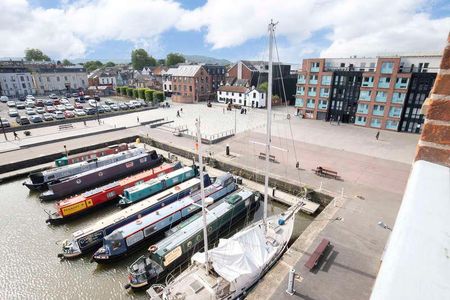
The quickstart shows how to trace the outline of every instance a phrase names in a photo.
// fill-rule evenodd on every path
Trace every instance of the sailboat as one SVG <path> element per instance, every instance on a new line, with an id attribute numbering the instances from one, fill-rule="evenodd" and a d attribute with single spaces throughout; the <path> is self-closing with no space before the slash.
<path id="1" fill-rule="evenodd" d="M 260 280 L 281 257 L 287 247 L 293 231 L 295 216 L 304 202 L 300 200 L 283 213 L 267 217 L 267 208 L 269 172 L 269 161 L 271 137 L 271 112 L 272 90 L 272 50 L 275 25 L 272 21 L 269 25 L 269 71 L 268 84 L 267 122 L 265 180 L 264 197 L 264 213 L 263 219 L 248 226 L 228 239 L 220 239 L 218 246 L 208 251 L 205 227 L 205 249 L 203 253 L 198 252 L 193 255 L 191 266 L 174 279 L 169 276 L 165 286 L 161 285 L 153 285 L 146 291 L 151 298 L 168 300 L 183 299 L 187 300 L 192 299 L 235 299 L 246 295 L 251 288 Z M 200 170 L 202 159 L 199 151 Z"/>

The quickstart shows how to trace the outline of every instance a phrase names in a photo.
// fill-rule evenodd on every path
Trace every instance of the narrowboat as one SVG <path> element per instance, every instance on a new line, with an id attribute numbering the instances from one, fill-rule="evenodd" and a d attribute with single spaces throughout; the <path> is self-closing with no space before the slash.
<path id="1" fill-rule="evenodd" d="M 181 168 L 181 162 L 177 162 L 172 164 L 167 164 L 148 170 L 141 172 L 137 174 L 115 182 L 99 187 L 81 194 L 56 202 L 56 212 L 49 213 L 49 217 L 45 222 L 52 224 L 59 224 L 73 217 L 87 212 L 104 204 L 113 202 L 118 199 L 118 196 L 122 194 L 125 189 L 142 183 L 159 175 L 166 174 Z"/>
<path id="2" fill-rule="evenodd" d="M 149 248 L 149 255 L 138 258 L 128 269 L 128 283 L 125 288 L 141 289 L 147 287 L 148 285 L 163 281 L 166 276 L 176 267 L 181 265 L 189 260 L 192 254 L 203 249 L 203 230 L 204 226 L 201 213 L 197 214 L 169 230 L 165 233 L 166 237 L 162 240 Z M 241 221 L 247 216 L 253 213 L 257 209 L 261 195 L 257 192 L 253 192 L 245 188 L 227 196 L 223 200 L 211 205 L 206 214 L 206 220 L 209 244 L 216 242 L 222 235 L 226 235 L 234 225 Z"/>
<path id="3" fill-rule="evenodd" d="M 109 234 L 118 228 L 152 212 L 168 204 L 183 198 L 200 190 L 200 178 L 194 178 L 171 188 L 122 210 L 103 218 L 91 225 L 83 229 L 74 232 L 70 241 L 67 240 L 63 242 L 62 250 L 63 252 L 57 256 L 67 258 L 73 258 L 89 252 L 92 248 L 101 246 L 103 237 Z M 205 187 L 211 185 L 211 178 L 205 173 L 204 180 Z"/>
<path id="4" fill-rule="evenodd" d="M 146 153 L 144 148 L 137 148 L 113 154 L 98 158 L 65 166 L 30 174 L 29 179 L 22 183 L 31 190 L 42 190 L 47 188 L 49 184 L 59 182 L 61 179 L 91 170 L 116 162 Z"/>
<path id="5" fill-rule="evenodd" d="M 99 149 L 92 151 L 79 154 L 73 155 L 69 157 L 68 156 L 64 156 L 54 161 L 56 167 L 60 167 L 88 160 L 101 157 L 112 154 L 128 150 L 128 144 L 122 143 L 123 144 L 118 144 Z"/>
<path id="6" fill-rule="evenodd" d="M 201 194 L 197 193 L 192 195 L 171 203 L 116 229 L 112 232 L 103 238 L 103 246 L 98 249 L 91 258 L 98 263 L 109 263 L 120 259 L 135 251 L 140 246 L 147 242 L 156 240 L 166 229 L 191 216 L 201 208 Z M 236 189 L 236 184 L 231 174 L 227 174 L 205 189 L 205 196 L 209 202 L 214 203 L 226 195 L 232 192 Z"/>
<path id="7" fill-rule="evenodd" d="M 196 173 L 196 169 L 191 167 L 185 167 L 181 169 L 169 174 L 159 176 L 153 179 L 136 186 L 131 187 L 124 190 L 124 193 L 118 203 L 118 207 L 124 208 L 129 206 L 155 194 L 163 190 L 185 181 L 192 178 L 197 175 Z"/>
<path id="8" fill-rule="evenodd" d="M 153 151 L 139 155 L 98 168 L 65 178 L 58 182 L 49 185 L 49 190 L 44 192 L 40 195 L 40 199 L 44 201 L 54 200 L 83 191 L 90 188 L 127 176 L 145 169 L 155 167 L 159 165 L 163 162 L 163 157 L 159 155 L 153 149 Z"/>

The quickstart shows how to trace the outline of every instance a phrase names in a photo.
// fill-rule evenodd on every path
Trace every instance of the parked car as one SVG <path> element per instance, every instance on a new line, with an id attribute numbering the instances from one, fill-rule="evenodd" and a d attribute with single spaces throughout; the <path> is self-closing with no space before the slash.
<path id="1" fill-rule="evenodd" d="M 110 106 L 109 106 L 105 104 L 101 105 L 101 108 L 103 108 L 105 112 L 111 112 L 111 110 Z"/>
<path id="2" fill-rule="evenodd" d="M 84 99 L 87 101 L 91 99 L 92 98 L 88 95 L 87 95 L 83 97 L 85 98 Z"/>
<path id="3" fill-rule="evenodd" d="M 65 104 L 64 107 L 65 105 L 65 110 L 74 110 L 75 109 L 73 105 L 69 104 Z"/>
<path id="4" fill-rule="evenodd" d="M 111 104 L 110 107 L 112 110 L 117 111 L 120 109 L 118 105 L 116 104 Z"/>
<path id="5" fill-rule="evenodd" d="M 60 104 L 58 105 L 56 105 L 56 110 L 63 111 L 66 109 L 64 105 Z"/>
<path id="6" fill-rule="evenodd" d="M 66 93 L 65 96 L 67 98 L 71 98 L 72 96 L 72 94 L 70 93 Z"/>
<path id="7" fill-rule="evenodd" d="M 35 106 L 40 107 L 44 107 L 45 105 L 44 106 L 44 101 L 41 99 L 37 99 L 35 102 Z"/>
<path id="8" fill-rule="evenodd" d="M 29 119 L 25 116 L 17 116 L 16 119 L 16 123 L 19 125 L 25 125 L 30 124 L 30 123 Z"/>
<path id="9" fill-rule="evenodd" d="M 46 111 L 43 107 L 39 107 L 37 108 L 36 109 L 36 113 L 41 114 L 45 113 Z"/>
<path id="10" fill-rule="evenodd" d="M 26 114 L 29 115 L 36 115 L 36 111 L 32 108 L 27 107 L 26 110 Z"/>
<path id="11" fill-rule="evenodd" d="M 75 103 L 74 108 L 77 109 L 83 109 L 83 105 L 82 105 L 79 103 Z"/>
<path id="12" fill-rule="evenodd" d="M 26 107 L 25 103 L 20 102 L 16 102 L 16 108 L 19 109 L 25 109 Z"/>
<path id="13" fill-rule="evenodd" d="M 54 119 L 52 114 L 48 113 L 44 113 L 43 116 L 43 120 L 46 121 L 53 121 Z"/>
<path id="14" fill-rule="evenodd" d="M 60 103 L 64 105 L 69 104 L 71 103 L 67 100 L 69 99 L 63 98 L 61 98 L 60 101 Z"/>
<path id="15" fill-rule="evenodd" d="M 130 108 L 138 108 L 142 105 L 138 102 L 140 101 L 135 100 L 131 100 L 130 102 L 129 100 L 129 104 Z"/>
<path id="16" fill-rule="evenodd" d="M 15 107 L 16 106 L 16 102 L 14 101 L 7 101 L 7 106 L 10 107 Z"/>
<path id="17" fill-rule="evenodd" d="M 18 99 L 20 101 L 25 101 L 26 99 L 26 97 L 24 96 L 19 96 Z"/>
<path id="18" fill-rule="evenodd" d="M 72 97 L 77 97 L 80 95 L 77 93 L 72 93 Z"/>
<path id="19" fill-rule="evenodd" d="M 70 111 L 71 110 L 67 110 L 64 112 L 64 116 L 67 118 L 74 118 L 75 116 L 74 112 Z"/>
<path id="20" fill-rule="evenodd" d="M 93 96 L 94 100 L 99 101 L 100 101 L 100 96 L 98 95 L 94 95 L 94 98 Z"/>
<path id="21" fill-rule="evenodd" d="M 6 103 L 7 101 L 8 103 L 9 98 L 6 96 L 1 96 L 0 98 L 0 102 Z"/>
<path id="22" fill-rule="evenodd" d="M 43 118 L 42 120 L 41 116 L 37 115 L 32 116 L 30 117 L 30 121 L 33 123 L 39 123 L 43 122 Z"/>
<path id="23" fill-rule="evenodd" d="M 58 120 L 59 119 L 65 119 L 65 116 L 63 112 L 61 111 L 55 111 L 54 116 L 54 118 Z"/>
<path id="24" fill-rule="evenodd" d="M 29 99 L 27 101 L 26 99 L 25 105 L 26 103 L 26 107 L 33 108 L 35 107 L 35 102 L 33 100 Z"/>
<path id="25" fill-rule="evenodd" d="M 10 127 L 10 124 L 8 120 L 4 118 L 0 118 L 1 122 L 0 123 L 1 123 L 0 127 L 1 129 L 3 125 L 3 129 L 4 128 Z"/>
<path id="26" fill-rule="evenodd" d="M 83 98 L 85 97 L 80 97 L 75 100 L 75 101 L 79 103 L 84 103 L 87 101 Z"/>
<path id="27" fill-rule="evenodd" d="M 78 116 L 86 116 L 86 112 L 82 109 L 75 109 L 74 112 L 75 115 Z"/>
<path id="28" fill-rule="evenodd" d="M 17 117 L 19 115 L 17 110 L 13 109 L 9 109 L 8 114 L 10 117 Z"/>
<path id="29" fill-rule="evenodd" d="M 49 97 L 51 99 L 58 99 L 58 96 L 55 94 L 50 94 Z"/>
<path id="30" fill-rule="evenodd" d="M 54 99 L 53 101 L 53 105 L 60 105 L 61 104 L 59 99 Z"/>
<path id="31" fill-rule="evenodd" d="M 96 114 L 96 110 L 97 109 L 88 107 L 84 109 L 84 110 L 87 115 L 94 115 Z"/>
<path id="32" fill-rule="evenodd" d="M 105 104 L 110 105 L 115 104 L 115 102 L 110 99 L 106 99 L 105 102 Z"/>
<path id="33" fill-rule="evenodd" d="M 140 102 L 141 107 L 148 107 L 148 103 L 146 101 L 142 100 L 138 100 L 139 104 Z"/>
<path id="34" fill-rule="evenodd" d="M 99 105 L 96 100 L 89 100 L 88 103 L 91 107 L 97 107 Z"/>
<path id="35" fill-rule="evenodd" d="M 44 100 L 45 107 L 46 106 L 53 106 L 53 100 L 49 99 L 48 99 Z"/>
<path id="36" fill-rule="evenodd" d="M 131 102 L 126 103 L 130 109 L 135 109 L 136 108 L 135 104 L 130 101 Z"/>
<path id="37" fill-rule="evenodd" d="M 47 106 L 46 108 L 46 112 L 50 113 L 54 113 L 56 110 L 54 106 Z"/>
<path id="38" fill-rule="evenodd" d="M 27 101 L 28 99 L 35 100 L 35 97 L 32 95 L 27 95 L 26 97 Z"/>
<path id="39" fill-rule="evenodd" d="M 99 113 L 105 113 L 105 111 L 103 107 L 99 105 L 97 109 Z"/>
<path id="40" fill-rule="evenodd" d="M 123 110 L 128 110 L 129 109 L 128 105 L 124 103 L 120 103 L 119 106 L 120 109 Z"/>

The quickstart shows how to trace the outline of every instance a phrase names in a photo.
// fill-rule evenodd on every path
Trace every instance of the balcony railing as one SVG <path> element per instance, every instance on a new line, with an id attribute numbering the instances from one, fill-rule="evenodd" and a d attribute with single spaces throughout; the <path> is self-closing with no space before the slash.
<path id="1" fill-rule="evenodd" d="M 362 87 L 373 87 L 374 83 L 373 85 L 373 82 L 362 82 Z"/>
<path id="2" fill-rule="evenodd" d="M 408 85 L 408 81 L 407 83 L 396 83 L 395 86 L 396 89 L 406 89 Z"/>
<path id="3" fill-rule="evenodd" d="M 394 94 L 392 97 L 392 103 L 396 103 L 400 104 L 404 103 L 405 98 L 405 94 L 403 92 L 399 98 L 398 94 Z"/>
<path id="4" fill-rule="evenodd" d="M 311 67 L 310 70 L 312 72 L 319 72 L 319 67 Z"/>
<path id="5" fill-rule="evenodd" d="M 371 127 L 380 128 L 381 128 L 381 122 L 379 121 L 372 121 L 370 124 Z"/>
<path id="6" fill-rule="evenodd" d="M 300 84 L 305 84 L 306 82 L 305 78 L 298 78 L 297 83 Z"/>
<path id="7" fill-rule="evenodd" d="M 317 84 L 318 80 L 316 79 L 310 79 L 309 82 L 309 84 L 315 84 L 313 85 Z"/>
<path id="8" fill-rule="evenodd" d="M 393 109 L 395 110 L 390 110 L 388 115 L 390 116 L 388 117 L 399 118 L 400 118 L 401 114 L 401 109 Z"/>
<path id="9" fill-rule="evenodd" d="M 372 100 L 371 99 L 371 94 L 367 93 L 360 93 L 359 100 L 368 101 Z"/>
<path id="10" fill-rule="evenodd" d="M 308 96 L 316 96 L 316 91 L 308 91 Z"/>
<path id="11" fill-rule="evenodd" d="M 358 118 L 355 119 L 355 124 L 358 125 L 365 125 L 366 123 L 366 121 L 364 120 L 358 120 Z"/>
<path id="12" fill-rule="evenodd" d="M 319 101 L 318 108 L 318 109 L 322 109 L 323 110 L 327 109 L 328 104 L 326 103 L 320 103 Z"/>
<path id="13" fill-rule="evenodd" d="M 377 94 L 375 99 L 377 103 L 378 102 L 386 102 L 386 94 L 380 95 L 381 94 Z"/>
<path id="14" fill-rule="evenodd" d="M 386 129 L 395 130 L 399 129 L 398 128 L 398 122 L 393 122 L 388 120 L 386 124 Z"/>
<path id="15" fill-rule="evenodd" d="M 303 107 L 304 105 L 304 100 L 300 98 L 297 98 L 295 101 L 295 106 L 298 107 Z"/>
<path id="16" fill-rule="evenodd" d="M 393 70 L 393 67 L 385 67 L 383 68 L 382 66 L 381 71 L 381 73 L 384 74 L 392 74 Z"/>
<path id="17" fill-rule="evenodd" d="M 322 85 L 331 85 L 331 78 L 328 80 L 327 78 L 325 81 L 322 77 Z"/>
<path id="18" fill-rule="evenodd" d="M 380 88 L 389 88 L 390 82 L 379 81 L 378 86 Z"/>
<path id="19" fill-rule="evenodd" d="M 328 93 L 330 92 L 320 91 L 320 97 L 329 97 L 330 94 Z"/>
<path id="20" fill-rule="evenodd" d="M 366 108 L 360 108 L 362 109 L 358 108 L 357 111 L 357 113 L 364 114 L 368 114 L 368 109 Z"/>

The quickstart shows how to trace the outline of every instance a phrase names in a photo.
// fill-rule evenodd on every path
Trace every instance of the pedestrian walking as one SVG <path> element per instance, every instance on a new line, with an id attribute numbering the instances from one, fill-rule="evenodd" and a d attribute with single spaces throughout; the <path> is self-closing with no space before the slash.
<path id="1" fill-rule="evenodd" d="M 177 117 L 180 117 L 180 112 L 181 111 L 177 110 Z"/>
<path id="2" fill-rule="evenodd" d="M 225 108 L 223 106 L 223 114 L 225 114 Z"/>
<path id="3" fill-rule="evenodd" d="M 333 116 L 331 114 L 330 116 L 330 123 L 331 125 L 332 121 Z"/>
<path id="4" fill-rule="evenodd" d="M 181 108 L 180 107 L 180 112 L 183 113 L 183 109 Z"/>
<path id="5" fill-rule="evenodd" d="M 137 115 L 137 123 L 140 123 L 139 117 Z"/>
<path id="6" fill-rule="evenodd" d="M 247 109 L 245 107 L 244 112 L 245 116 L 247 113 Z"/>
<path id="7" fill-rule="evenodd" d="M 14 140 L 18 139 L 19 141 L 20 139 L 18 136 L 18 135 L 14 129 L 13 133 L 14 137 Z"/>
<path id="8" fill-rule="evenodd" d="M 376 140 L 379 140 L 380 132 L 381 131 L 377 131 L 376 136 Z"/>
<path id="9" fill-rule="evenodd" d="M 340 116 L 338 116 L 338 120 L 337 125 L 340 125 Z"/>
<path id="10" fill-rule="evenodd" d="M 83 122 L 85 127 L 86 126 L 87 126 L 85 119 Z"/>

